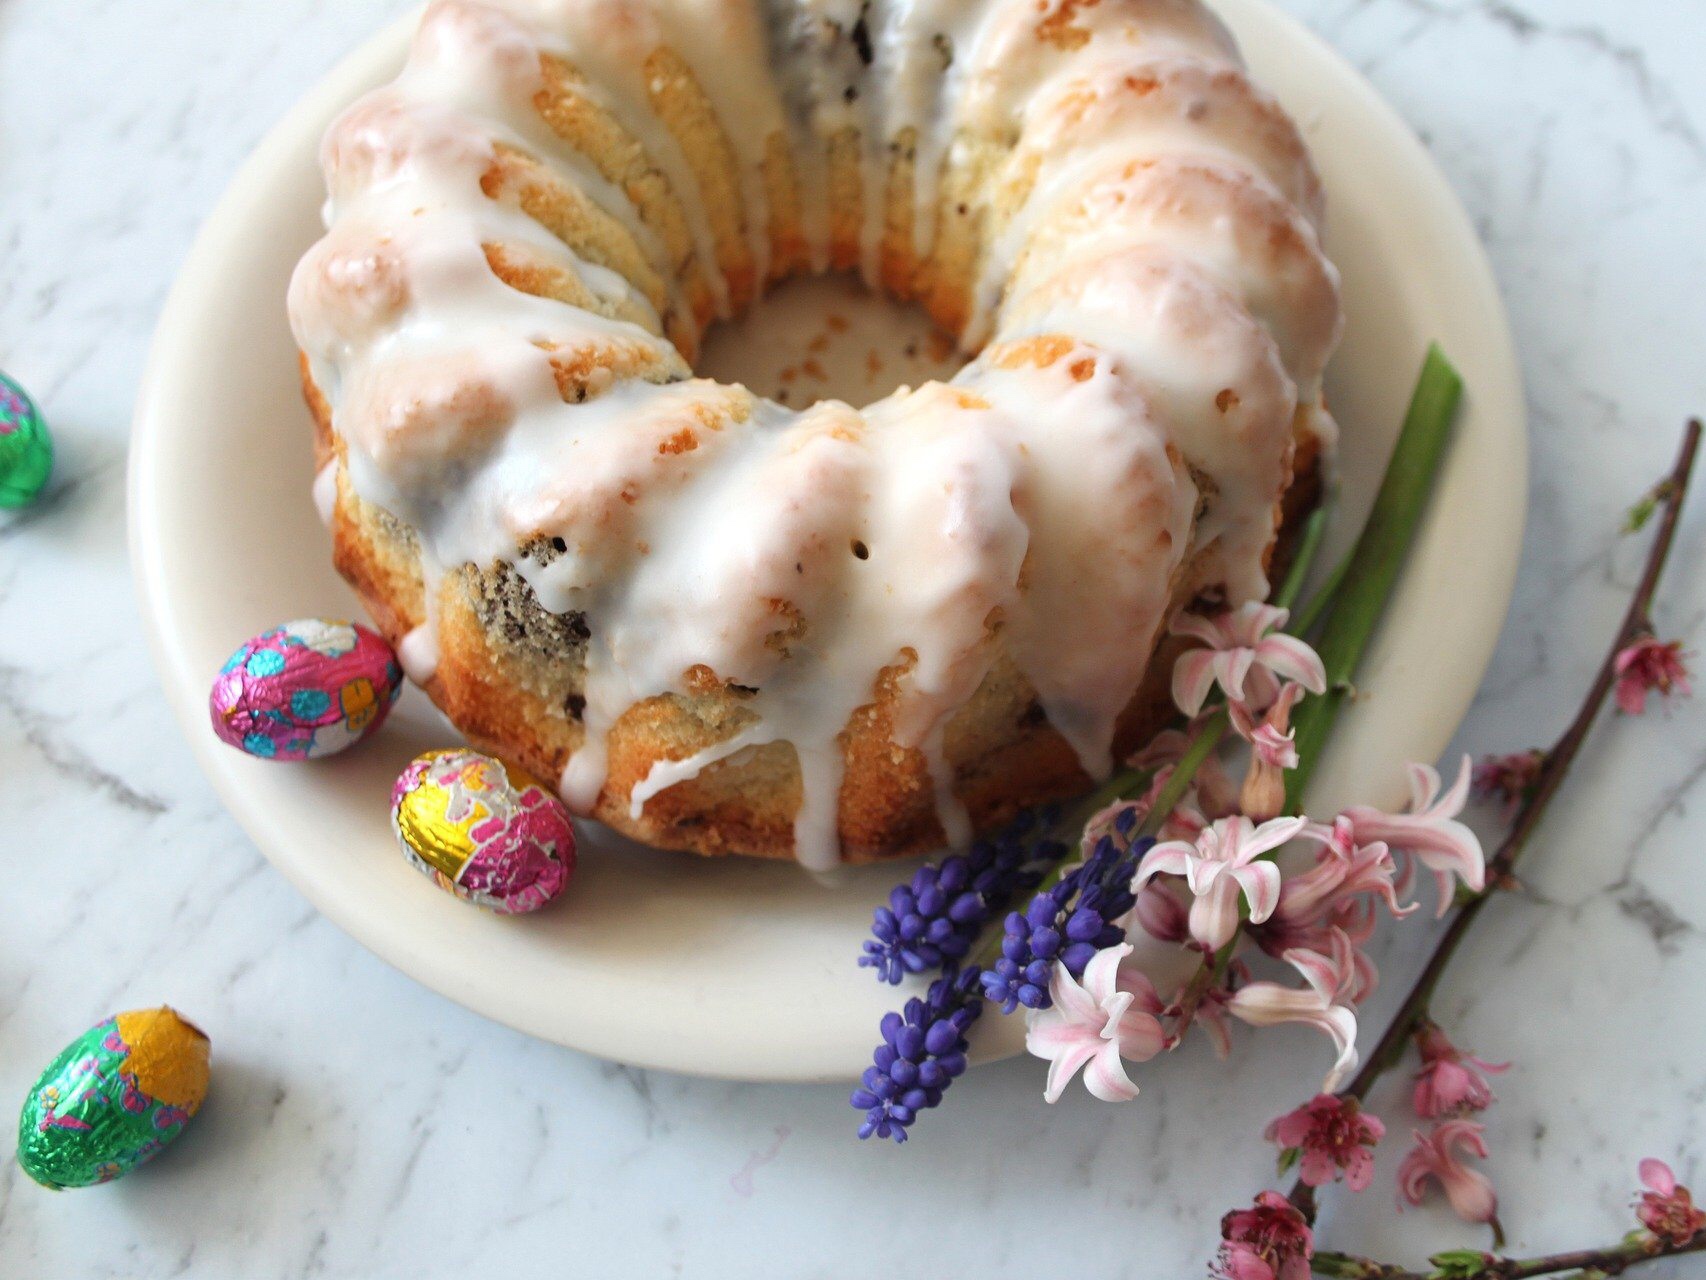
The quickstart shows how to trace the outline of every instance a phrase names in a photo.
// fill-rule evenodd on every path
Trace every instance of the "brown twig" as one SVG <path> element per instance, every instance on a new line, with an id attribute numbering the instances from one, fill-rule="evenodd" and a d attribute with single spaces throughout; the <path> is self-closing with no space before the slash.
<path id="1" fill-rule="evenodd" d="M 1650 628 L 1649 612 L 1657 584 L 1673 544 L 1703 430 L 1700 420 L 1689 421 L 1674 468 L 1656 491 L 1665 511 L 1641 578 L 1615 637 L 1577 714 L 1546 756 L 1538 781 L 1516 815 L 1514 825 L 1487 867 L 1486 888 L 1463 904 L 1453 916 L 1399 1010 L 1352 1081 L 1340 1094 L 1363 1101 L 1375 1081 L 1400 1059 L 1405 1043 L 1425 1016 L 1432 993 L 1462 941 L 1496 890 L 1509 884 L 1512 871 L 1569 770 L 1616 681 L 1615 657 L 1632 640 Z M 1299 1180 L 1290 1193 L 1291 1202 L 1312 1220 L 1315 1212 L 1315 1191 Z M 1509 1275 L 1538 1275 L 1544 1272 L 1514 1272 Z"/>
<path id="2" fill-rule="evenodd" d="M 1577 1250 L 1519 1260 L 1487 1254 L 1485 1264 L 1478 1270 L 1449 1269 L 1443 1272 L 1453 1280 L 1524 1280 L 1571 1271 L 1593 1276 L 1615 1277 L 1642 1263 L 1706 1251 L 1706 1233 L 1702 1233 L 1679 1245 L 1667 1243 L 1643 1231 L 1609 1248 Z M 1346 1280 L 1433 1280 L 1441 1271 L 1416 1272 L 1355 1255 L 1322 1252 L 1311 1261 L 1316 1274 Z"/>

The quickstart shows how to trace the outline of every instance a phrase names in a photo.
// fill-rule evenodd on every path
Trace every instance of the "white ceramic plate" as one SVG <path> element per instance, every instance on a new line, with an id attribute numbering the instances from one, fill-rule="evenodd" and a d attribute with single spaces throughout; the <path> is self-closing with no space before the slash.
<path id="1" fill-rule="evenodd" d="M 321 764 L 283 766 L 251 760 L 217 742 L 207 726 L 206 697 L 212 674 L 241 639 L 291 616 L 351 616 L 354 602 L 329 565 L 328 540 L 310 504 L 311 444 L 283 308 L 286 282 L 298 255 L 319 234 L 318 138 L 340 107 L 396 72 L 406 48 L 407 22 L 382 33 L 339 66 L 262 142 L 204 228 L 164 311 L 138 405 L 129 475 L 132 554 L 151 643 L 168 697 L 209 780 L 263 852 L 321 911 L 378 954 L 435 990 L 501 1022 L 590 1053 L 639 1065 L 742 1079 L 848 1079 L 866 1064 L 878 1019 L 896 995 L 854 964 L 872 909 L 899 874 L 895 868 L 854 869 L 829 888 L 790 866 L 695 858 L 640 849 L 588 829 L 578 879 L 565 901 L 533 918 L 503 919 L 466 908 L 410 869 L 396 851 L 388 825 L 388 789 L 413 754 L 454 740 L 431 705 L 411 689 L 381 735 L 362 749 Z M 1363 79 L 1317 38 L 1261 0 L 1219 0 L 1259 78 L 1276 92 L 1307 130 L 1326 181 L 1331 211 L 1330 251 L 1343 272 L 1349 327 L 1328 384 L 1343 429 L 1346 502 L 1329 561 L 1361 524 L 1428 340 L 1438 339 L 1465 374 L 1469 395 L 1437 492 L 1360 682 L 1369 694 L 1346 715 L 1314 792 L 1320 812 L 1353 798 L 1394 800 L 1406 759 L 1433 760 L 1450 738 L 1483 675 L 1505 612 L 1518 559 L 1526 497 L 1523 393 L 1501 302 L 1469 221 L 1415 136 Z M 980 1031 L 979 1057 L 1006 1056 L 1021 1046 L 1020 1020 L 988 1017 Z"/>

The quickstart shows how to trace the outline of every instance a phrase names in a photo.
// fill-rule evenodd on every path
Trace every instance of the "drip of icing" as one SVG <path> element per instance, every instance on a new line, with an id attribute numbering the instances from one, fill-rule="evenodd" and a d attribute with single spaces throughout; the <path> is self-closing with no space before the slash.
<path id="1" fill-rule="evenodd" d="M 316 473 L 312 486 L 312 497 L 316 510 L 323 525 L 330 527 L 333 520 L 338 491 L 337 483 L 338 463 L 334 456 L 326 462 Z"/>
<path id="2" fill-rule="evenodd" d="M 407 632 L 400 641 L 397 652 L 405 674 L 418 685 L 424 685 L 432 679 L 436 672 L 440 659 L 436 627 L 428 623 L 423 623 Z"/>
<path id="3" fill-rule="evenodd" d="M 328 137 L 329 231 L 292 280 L 292 324 L 346 447 L 346 471 L 357 494 L 402 518 L 419 538 L 427 614 L 399 650 L 412 679 L 432 678 L 443 567 L 510 563 L 548 610 L 587 618 L 584 737 L 559 780 L 571 807 L 590 812 L 605 787 L 609 732 L 635 703 L 693 695 L 693 672 L 749 690 L 731 735 L 680 760 L 658 759 L 627 797 L 633 818 L 660 792 L 769 744 L 789 744 L 801 773 L 795 854 L 819 871 L 837 862 L 843 728 L 875 705 L 896 748 L 918 754 L 951 843 L 971 836 L 947 749 L 949 723 L 989 680 L 1021 679 L 1092 777 L 1107 773 L 1114 731 L 1173 603 L 1213 585 L 1235 600 L 1259 597 L 1298 404 L 1319 424 L 1318 375 L 1337 333 L 1336 282 L 1315 241 L 1312 172 L 1270 106 L 1248 88 L 1225 30 L 1194 0 L 1134 0 L 1121 6 L 1052 0 L 774 0 L 470 0 L 439 0 L 401 80 L 355 107 Z M 656 104 L 647 60 L 664 48 L 689 67 L 733 153 L 744 237 L 760 282 L 772 252 L 765 161 L 774 138 L 786 141 L 808 259 L 819 270 L 830 261 L 830 141 L 849 128 L 859 133 L 858 261 L 871 279 L 880 261 L 891 144 L 913 139 L 913 247 L 933 245 L 944 172 L 974 163 L 986 227 L 966 340 L 988 348 L 949 382 L 902 390 L 862 411 L 831 401 L 799 411 L 693 378 L 663 336 L 660 301 L 606 261 L 592 262 L 481 185 L 501 145 L 523 151 L 623 227 L 662 282 L 673 322 L 696 336 L 682 284 L 627 192 L 562 143 L 533 109 L 543 52 L 565 59 L 669 183 L 719 312 L 728 308 L 708 198 Z M 514 290 L 493 275 L 484 246 L 516 246 L 581 285 L 595 311 Z M 602 370 L 568 403 L 558 385 L 562 368 Z M 517 551 L 539 537 L 566 548 L 546 564 Z"/>

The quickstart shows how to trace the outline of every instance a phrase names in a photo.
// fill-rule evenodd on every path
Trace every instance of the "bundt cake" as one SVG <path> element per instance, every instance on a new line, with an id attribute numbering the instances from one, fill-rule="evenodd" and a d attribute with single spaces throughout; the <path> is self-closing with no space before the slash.
<path id="1" fill-rule="evenodd" d="M 336 561 L 417 680 L 472 741 L 559 782 L 569 806 L 659 847 L 797 858 L 814 868 L 957 843 L 1029 804 L 1081 790 L 1154 732 L 1166 710 L 1165 622 L 1192 600 L 1261 598 L 1287 492 L 1332 434 L 1320 387 L 1340 326 L 1337 279 L 1318 242 L 1322 194 L 1306 148 L 1285 112 L 1247 79 L 1229 33 L 1198 0 L 440 0 L 427 8 L 401 77 L 355 103 L 326 136 L 327 232 L 297 267 L 288 300 L 323 467 L 315 489 L 333 531 Z M 826 400 L 798 410 L 692 373 L 701 333 L 788 276 L 835 269 L 925 310 L 971 357 L 959 374 L 858 407 Z"/>

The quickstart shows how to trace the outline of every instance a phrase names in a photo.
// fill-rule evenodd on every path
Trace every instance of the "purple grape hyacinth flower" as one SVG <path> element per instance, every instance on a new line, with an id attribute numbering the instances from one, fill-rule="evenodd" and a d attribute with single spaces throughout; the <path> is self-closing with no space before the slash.
<path id="1" fill-rule="evenodd" d="M 866 1114 L 859 1130 L 859 1138 L 889 1138 L 901 1144 L 920 1112 L 939 1104 L 946 1089 L 966 1069 L 968 1044 L 966 1032 L 982 1013 L 983 1002 L 979 994 L 980 967 L 973 965 L 962 970 L 950 962 L 924 996 L 909 999 L 901 1012 L 887 1013 L 881 1023 L 883 1042 L 874 1050 L 873 1065 L 864 1071 L 861 1086 L 851 1093 L 850 1104 Z"/>
<path id="2" fill-rule="evenodd" d="M 1096 952 L 1125 940 L 1124 930 L 1117 922 L 1136 905 L 1130 885 L 1141 859 L 1155 841 L 1150 837 L 1132 838 L 1137 825 L 1135 812 L 1121 814 L 1113 831 L 1098 840 L 1088 859 L 1051 887 L 1036 894 L 1023 912 L 1013 911 L 1006 918 L 1001 955 L 981 976 L 985 996 L 1009 1014 L 1021 1005 L 1032 1010 L 1050 1007 L 1049 976 L 1057 959 L 1077 979 Z"/>
<path id="3" fill-rule="evenodd" d="M 875 910 L 871 938 L 865 941 L 859 965 L 875 969 L 880 980 L 897 985 L 905 976 L 937 969 L 964 960 L 990 920 L 1040 881 L 1047 867 L 1066 855 L 1066 845 L 1044 838 L 1052 825 L 1052 812 L 1024 814 L 997 836 L 975 843 L 967 853 L 952 855 L 940 863 L 924 866 L 890 893 L 888 903 Z"/>

